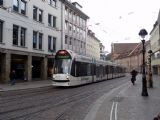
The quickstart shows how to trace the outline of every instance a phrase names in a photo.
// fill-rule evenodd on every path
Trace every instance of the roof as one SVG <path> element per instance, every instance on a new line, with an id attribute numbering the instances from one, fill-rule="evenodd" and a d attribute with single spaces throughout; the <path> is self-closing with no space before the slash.
<path id="1" fill-rule="evenodd" d="M 115 46 L 119 48 L 115 50 L 120 50 L 116 53 L 114 54 L 118 54 L 116 58 L 114 59 L 120 59 L 130 56 L 134 56 L 140 54 L 142 49 L 142 43 L 141 42 L 139 43 L 133 43 L 135 44 L 131 43 L 124 43 L 126 44 L 123 43 L 119 45 L 117 45 Z M 145 46 L 147 46 L 150 42 L 151 41 L 146 41 Z"/>
<path id="2" fill-rule="evenodd" d="M 72 4 L 70 1 L 66 0 L 60 0 L 71 9 L 79 14 L 79 16 L 80 16 L 85 19 L 87 19 L 85 20 L 89 19 L 89 15 L 88 17 L 85 13 L 80 10 L 74 5 L 75 3 Z M 76 4 L 78 4 L 77 1 Z"/>
<path id="3" fill-rule="evenodd" d="M 112 46 L 113 52 L 116 54 L 122 54 L 130 52 L 139 44 L 137 43 L 113 43 Z"/>

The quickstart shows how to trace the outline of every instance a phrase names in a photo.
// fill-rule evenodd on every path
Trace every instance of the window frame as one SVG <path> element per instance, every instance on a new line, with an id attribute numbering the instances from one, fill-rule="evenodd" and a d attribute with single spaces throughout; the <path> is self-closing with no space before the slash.
<path id="1" fill-rule="evenodd" d="M 26 38 L 26 28 L 21 27 L 21 31 L 19 32 L 21 32 L 20 37 L 20 46 L 24 46 L 23 47 L 25 46 Z"/>
<path id="2" fill-rule="evenodd" d="M 21 4 L 20 9 L 21 14 L 26 15 L 26 2 L 23 0 L 21 0 Z M 22 5 L 25 5 L 24 6 L 24 10 L 23 10 Z M 22 4 L 22 3 L 23 3 L 24 4 Z"/>
<path id="3" fill-rule="evenodd" d="M 33 19 L 37 21 L 37 16 L 38 8 L 35 6 L 33 6 Z"/>
<path id="4" fill-rule="evenodd" d="M 0 20 L 0 43 L 4 42 L 3 41 L 3 26 L 4 22 Z"/>
<path id="5" fill-rule="evenodd" d="M 57 38 L 53 36 L 49 35 L 48 36 L 48 51 L 53 52 L 57 51 L 56 50 L 56 44 Z"/>
<path id="6" fill-rule="evenodd" d="M 12 43 L 13 45 L 17 45 L 18 47 L 18 40 L 19 30 L 19 26 L 17 25 L 13 25 L 13 39 Z"/>
<path id="7" fill-rule="evenodd" d="M 33 49 L 37 49 L 37 45 L 38 37 L 38 32 L 37 31 L 33 31 Z"/>
<path id="8" fill-rule="evenodd" d="M 0 0 L 0 6 L 3 6 L 3 0 Z"/>

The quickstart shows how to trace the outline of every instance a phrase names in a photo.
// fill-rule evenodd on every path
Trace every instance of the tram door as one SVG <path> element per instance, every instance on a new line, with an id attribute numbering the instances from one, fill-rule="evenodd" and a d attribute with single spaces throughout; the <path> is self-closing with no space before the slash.
<path id="1" fill-rule="evenodd" d="M 91 72 L 92 78 L 92 82 L 94 82 L 94 77 L 95 73 L 96 69 L 95 71 L 96 67 L 93 63 L 91 66 Z"/>

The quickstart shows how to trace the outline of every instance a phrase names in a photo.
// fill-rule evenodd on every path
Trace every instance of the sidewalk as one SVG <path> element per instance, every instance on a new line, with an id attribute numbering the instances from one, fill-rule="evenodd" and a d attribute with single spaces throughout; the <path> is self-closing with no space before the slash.
<path id="1" fill-rule="evenodd" d="M 141 96 L 142 88 L 142 77 L 143 76 L 139 75 L 137 76 L 137 80 L 134 86 L 132 85 L 130 81 L 127 82 L 119 87 L 112 90 L 108 93 L 105 94 L 96 101 L 93 105 L 89 112 L 86 116 L 84 120 L 153 120 L 153 118 L 157 116 L 160 111 L 160 77 L 158 76 L 153 76 L 153 88 L 148 88 L 148 92 L 149 96 L 147 97 L 145 97 Z"/>
<path id="2" fill-rule="evenodd" d="M 17 83 L 15 85 L 5 84 L 0 84 L 0 92 L 8 91 L 15 90 L 29 89 L 32 88 L 47 87 L 51 86 L 52 82 L 51 80 L 43 80 L 39 81 L 33 81 L 29 82 Z"/>

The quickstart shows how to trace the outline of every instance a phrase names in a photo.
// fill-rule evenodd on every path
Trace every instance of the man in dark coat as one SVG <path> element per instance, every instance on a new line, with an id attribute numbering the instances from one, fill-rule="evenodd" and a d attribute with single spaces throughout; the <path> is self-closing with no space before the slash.
<path id="1" fill-rule="evenodd" d="M 9 76 L 10 77 L 11 85 L 15 85 L 16 79 L 16 75 L 15 70 L 12 70 Z"/>
<path id="2" fill-rule="evenodd" d="M 136 82 L 136 77 L 138 72 L 137 71 L 133 69 L 131 72 L 132 77 L 131 80 L 131 81 L 133 84 L 134 85 L 135 80 Z"/>

